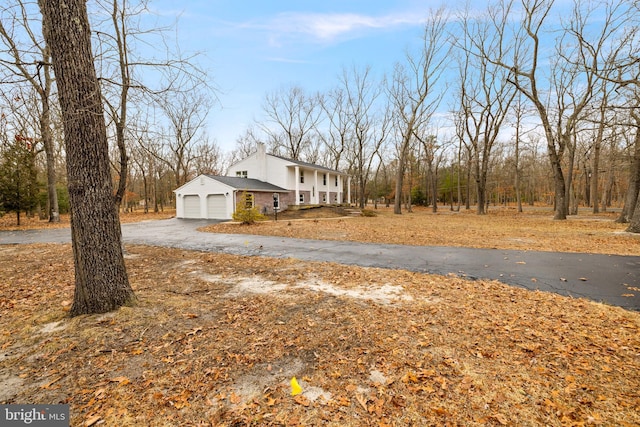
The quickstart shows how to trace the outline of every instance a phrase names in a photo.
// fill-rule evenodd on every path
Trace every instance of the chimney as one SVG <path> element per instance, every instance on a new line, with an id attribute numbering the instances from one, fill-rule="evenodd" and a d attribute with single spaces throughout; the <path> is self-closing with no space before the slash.
<path id="1" fill-rule="evenodd" d="M 266 182 L 267 180 L 267 167 L 266 148 L 265 144 L 261 142 L 257 142 L 256 165 L 256 179 Z"/>

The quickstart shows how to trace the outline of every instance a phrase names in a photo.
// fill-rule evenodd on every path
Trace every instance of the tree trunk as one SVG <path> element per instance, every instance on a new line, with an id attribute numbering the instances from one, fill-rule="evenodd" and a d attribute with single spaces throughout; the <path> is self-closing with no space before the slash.
<path id="1" fill-rule="evenodd" d="M 40 95 L 43 109 L 40 118 L 40 129 L 43 142 L 46 160 L 47 185 L 48 205 L 48 218 L 49 222 L 56 223 L 60 222 L 59 207 L 56 185 L 55 156 L 53 137 L 51 130 L 51 114 L 49 104 L 49 91 Z"/>
<path id="2" fill-rule="evenodd" d="M 74 300 L 70 314 L 74 315 L 108 312 L 133 301 L 135 297 L 128 281 L 121 245 L 121 233 L 117 208 L 113 202 L 113 185 L 111 179 L 106 130 L 102 100 L 93 61 L 89 25 L 85 0 L 38 0 L 43 16 L 44 37 L 51 49 L 53 66 L 57 82 L 64 126 L 69 196 L 71 211 L 71 230 L 75 272 L 75 287 Z"/>
<path id="3" fill-rule="evenodd" d="M 115 124 L 116 128 L 116 140 L 120 155 L 119 165 L 120 164 L 118 185 L 113 199 L 117 209 L 119 209 L 123 200 L 126 190 L 128 171 L 128 162 L 129 158 L 126 151 L 124 131 L 124 117 L 126 109 L 123 107 L 121 111 L 121 117 L 117 119 Z"/>
<path id="4" fill-rule="evenodd" d="M 488 200 L 485 199 L 486 195 L 486 175 L 482 172 L 484 172 L 484 164 L 481 170 L 481 161 L 479 157 L 479 153 L 476 148 L 475 162 L 475 166 L 477 202 L 477 207 L 476 212 L 478 215 L 482 215 L 486 214 L 485 207 L 485 202 L 488 207 Z"/>
<path id="5" fill-rule="evenodd" d="M 402 143 L 401 149 L 399 154 L 396 178 L 394 209 L 394 214 L 401 214 L 402 212 L 401 206 L 402 202 L 401 198 L 402 192 L 404 173 L 406 160 L 406 156 L 410 140 L 410 132 L 408 132 L 404 139 Z"/>
<path id="6" fill-rule="evenodd" d="M 432 189 L 432 212 L 435 213 L 437 212 L 438 192 L 438 174 L 437 167 L 435 171 L 434 172 L 432 167 L 430 167 L 431 181 Z"/>
<path id="7" fill-rule="evenodd" d="M 592 212 L 595 214 L 599 213 L 599 194 L 598 190 L 599 178 L 600 156 L 604 130 L 604 112 L 601 115 L 601 121 L 596 138 L 594 142 L 594 149 L 592 162 L 591 175 L 589 178 L 590 189 L 589 190 L 589 198 L 592 204 Z"/>
<path id="8" fill-rule="evenodd" d="M 470 211 L 471 201 L 471 163 L 472 165 L 471 156 L 471 151 L 467 148 L 467 156 L 466 179 L 466 192 L 465 209 Z"/>
<path id="9" fill-rule="evenodd" d="M 636 130 L 636 134 L 634 140 L 634 153 L 631 164 L 629 179 L 629 186 L 625 198 L 625 202 L 621 214 L 615 222 L 622 223 L 626 223 L 630 221 L 634 214 L 634 210 L 637 210 L 637 203 L 640 186 L 640 126 Z"/>
<path id="10" fill-rule="evenodd" d="M 640 194 L 636 194 L 636 204 L 633 212 L 634 212 L 631 218 L 630 223 L 626 231 L 634 233 L 640 233 Z"/>
<path id="11" fill-rule="evenodd" d="M 568 161 L 566 177 L 565 186 L 565 213 L 568 215 L 572 215 L 573 213 L 570 209 L 572 200 L 573 182 L 573 176 L 575 160 L 575 138 L 570 139 L 567 136 L 566 140 L 565 145 L 568 151 Z"/>
<path id="12" fill-rule="evenodd" d="M 519 163 L 520 149 L 520 129 L 519 124 L 516 126 L 515 145 L 515 167 L 514 165 L 515 173 L 515 177 L 514 186 L 516 194 L 517 208 L 517 212 L 523 213 L 521 192 L 520 185 L 520 167 Z"/>
<path id="13" fill-rule="evenodd" d="M 566 185 L 562 169 L 561 158 L 556 151 L 552 141 L 548 143 L 550 163 L 553 171 L 554 193 L 554 220 L 566 220 L 568 206 L 566 193 Z M 549 137 L 546 138 L 549 142 Z"/>

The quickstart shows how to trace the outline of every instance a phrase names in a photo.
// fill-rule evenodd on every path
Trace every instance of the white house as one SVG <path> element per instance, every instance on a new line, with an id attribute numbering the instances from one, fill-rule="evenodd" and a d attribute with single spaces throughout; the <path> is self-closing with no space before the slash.
<path id="1" fill-rule="evenodd" d="M 261 212 L 272 213 L 275 205 L 280 212 L 292 205 L 319 205 L 340 204 L 350 199 L 350 180 L 347 174 L 317 165 L 284 158 L 266 153 L 264 144 L 259 144 L 256 152 L 231 166 L 229 170 L 229 176 L 200 175 L 174 191 L 176 198 L 176 217 L 184 218 L 231 219 L 238 203 L 258 207 Z"/>
<path id="2" fill-rule="evenodd" d="M 294 192 L 294 205 L 301 205 L 340 204 L 350 199 L 350 177 L 344 173 L 317 165 L 281 157 L 266 153 L 265 145 L 259 142 L 256 152 L 244 159 L 236 163 L 229 168 L 229 176 L 251 178 L 270 183 Z"/>

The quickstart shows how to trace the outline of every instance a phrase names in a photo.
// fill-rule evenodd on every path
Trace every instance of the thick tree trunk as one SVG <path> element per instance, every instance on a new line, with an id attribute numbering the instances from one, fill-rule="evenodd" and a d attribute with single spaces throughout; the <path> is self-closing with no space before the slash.
<path id="1" fill-rule="evenodd" d="M 402 212 L 401 206 L 402 202 L 401 198 L 402 194 L 403 182 L 406 159 L 406 152 L 407 152 L 410 140 L 410 132 L 407 132 L 409 136 L 405 136 L 402 144 L 398 161 L 398 167 L 396 177 L 395 195 L 394 208 L 394 214 L 401 214 Z M 412 121 L 411 124 L 412 127 Z"/>
<path id="2" fill-rule="evenodd" d="M 64 125 L 68 183 L 71 212 L 71 229 L 75 271 L 75 292 L 71 315 L 106 312 L 133 301 L 135 297 L 128 280 L 121 245 L 121 237 L 118 212 L 113 201 L 113 188 L 110 172 L 106 131 L 102 101 L 100 90 L 93 63 L 88 17 L 84 0 L 38 0 L 43 16 L 44 36 L 51 50 L 53 66 L 57 81 Z"/>
<path id="3" fill-rule="evenodd" d="M 638 196 L 640 188 L 640 127 L 636 129 L 636 133 L 634 141 L 634 153 L 631 164 L 629 179 L 629 186 L 625 198 L 625 202 L 621 214 L 615 222 L 622 223 L 626 223 L 630 222 L 637 207 Z"/>
<path id="4" fill-rule="evenodd" d="M 634 233 L 640 233 L 640 194 L 636 194 L 636 203 L 633 215 L 632 215 L 629 226 L 626 231 Z"/>
<path id="5" fill-rule="evenodd" d="M 566 220 L 568 207 L 567 198 L 566 186 L 560 158 L 553 147 L 549 145 L 549 157 L 553 173 L 554 189 L 554 220 Z"/>

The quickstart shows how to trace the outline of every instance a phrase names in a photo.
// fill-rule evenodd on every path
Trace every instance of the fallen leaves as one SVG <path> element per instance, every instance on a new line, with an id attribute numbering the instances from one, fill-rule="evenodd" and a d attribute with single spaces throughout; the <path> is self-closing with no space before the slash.
<path id="1" fill-rule="evenodd" d="M 580 217 L 571 216 L 565 221 L 553 222 L 553 231 L 548 230 L 553 212 L 550 207 L 547 211 L 537 208 L 518 213 L 511 208 L 492 207 L 485 215 L 476 215 L 474 210 L 451 213 L 443 210 L 436 213 L 427 208 L 417 206 L 402 215 L 394 215 L 392 208 L 378 207 L 376 217 L 358 217 L 341 220 L 327 219 L 293 221 L 263 222 L 250 227 L 232 223 L 222 223 L 206 227 L 207 231 L 219 233 L 252 234 L 327 240 L 341 240 L 427 246 L 453 246 L 523 250 L 640 255 L 639 236 L 626 233 L 616 233 L 624 230 L 627 225 L 615 223 L 614 213 L 590 214 L 582 212 Z M 521 260 L 515 264 L 526 264 Z"/>
<path id="2" fill-rule="evenodd" d="M 302 389 L 297 380 L 295 376 L 293 377 L 292 377 L 290 381 L 291 389 L 291 396 L 295 396 L 300 394 L 302 393 Z"/>
<path id="3" fill-rule="evenodd" d="M 124 376 L 119 376 L 110 379 L 111 382 L 115 382 L 119 384 L 120 385 L 126 385 L 131 383 L 130 379 Z"/>
<path id="4" fill-rule="evenodd" d="M 68 319 L 60 304 L 46 304 L 46 300 L 69 300 L 73 289 L 70 264 L 70 246 L 37 246 L 38 257 L 34 260 L 34 247 L 11 248 L 12 286 L 0 283 L 0 298 L 21 302 L 2 312 L 0 343 L 4 357 L 0 375 L 22 376 L 24 383 L 15 387 L 9 401 L 64 401 L 72 405 L 72 425 L 316 425 L 515 425 L 516 420 L 535 425 L 619 425 L 640 423 L 638 387 L 640 314 L 586 301 L 508 287 L 499 283 L 350 266 L 139 247 L 129 247 L 128 271 L 140 302 L 108 314 Z M 399 292 L 393 303 L 362 296 L 388 285 Z M 41 283 L 38 293 L 28 288 L 33 273 Z M 57 321 L 65 328 L 34 333 Z M 259 289 L 237 287 L 250 278 Z M 294 376 L 300 391 L 292 397 Z M 0 263 L 8 259 L 0 247 Z M 57 272 L 55 279 L 46 279 L 51 271 Z"/>

